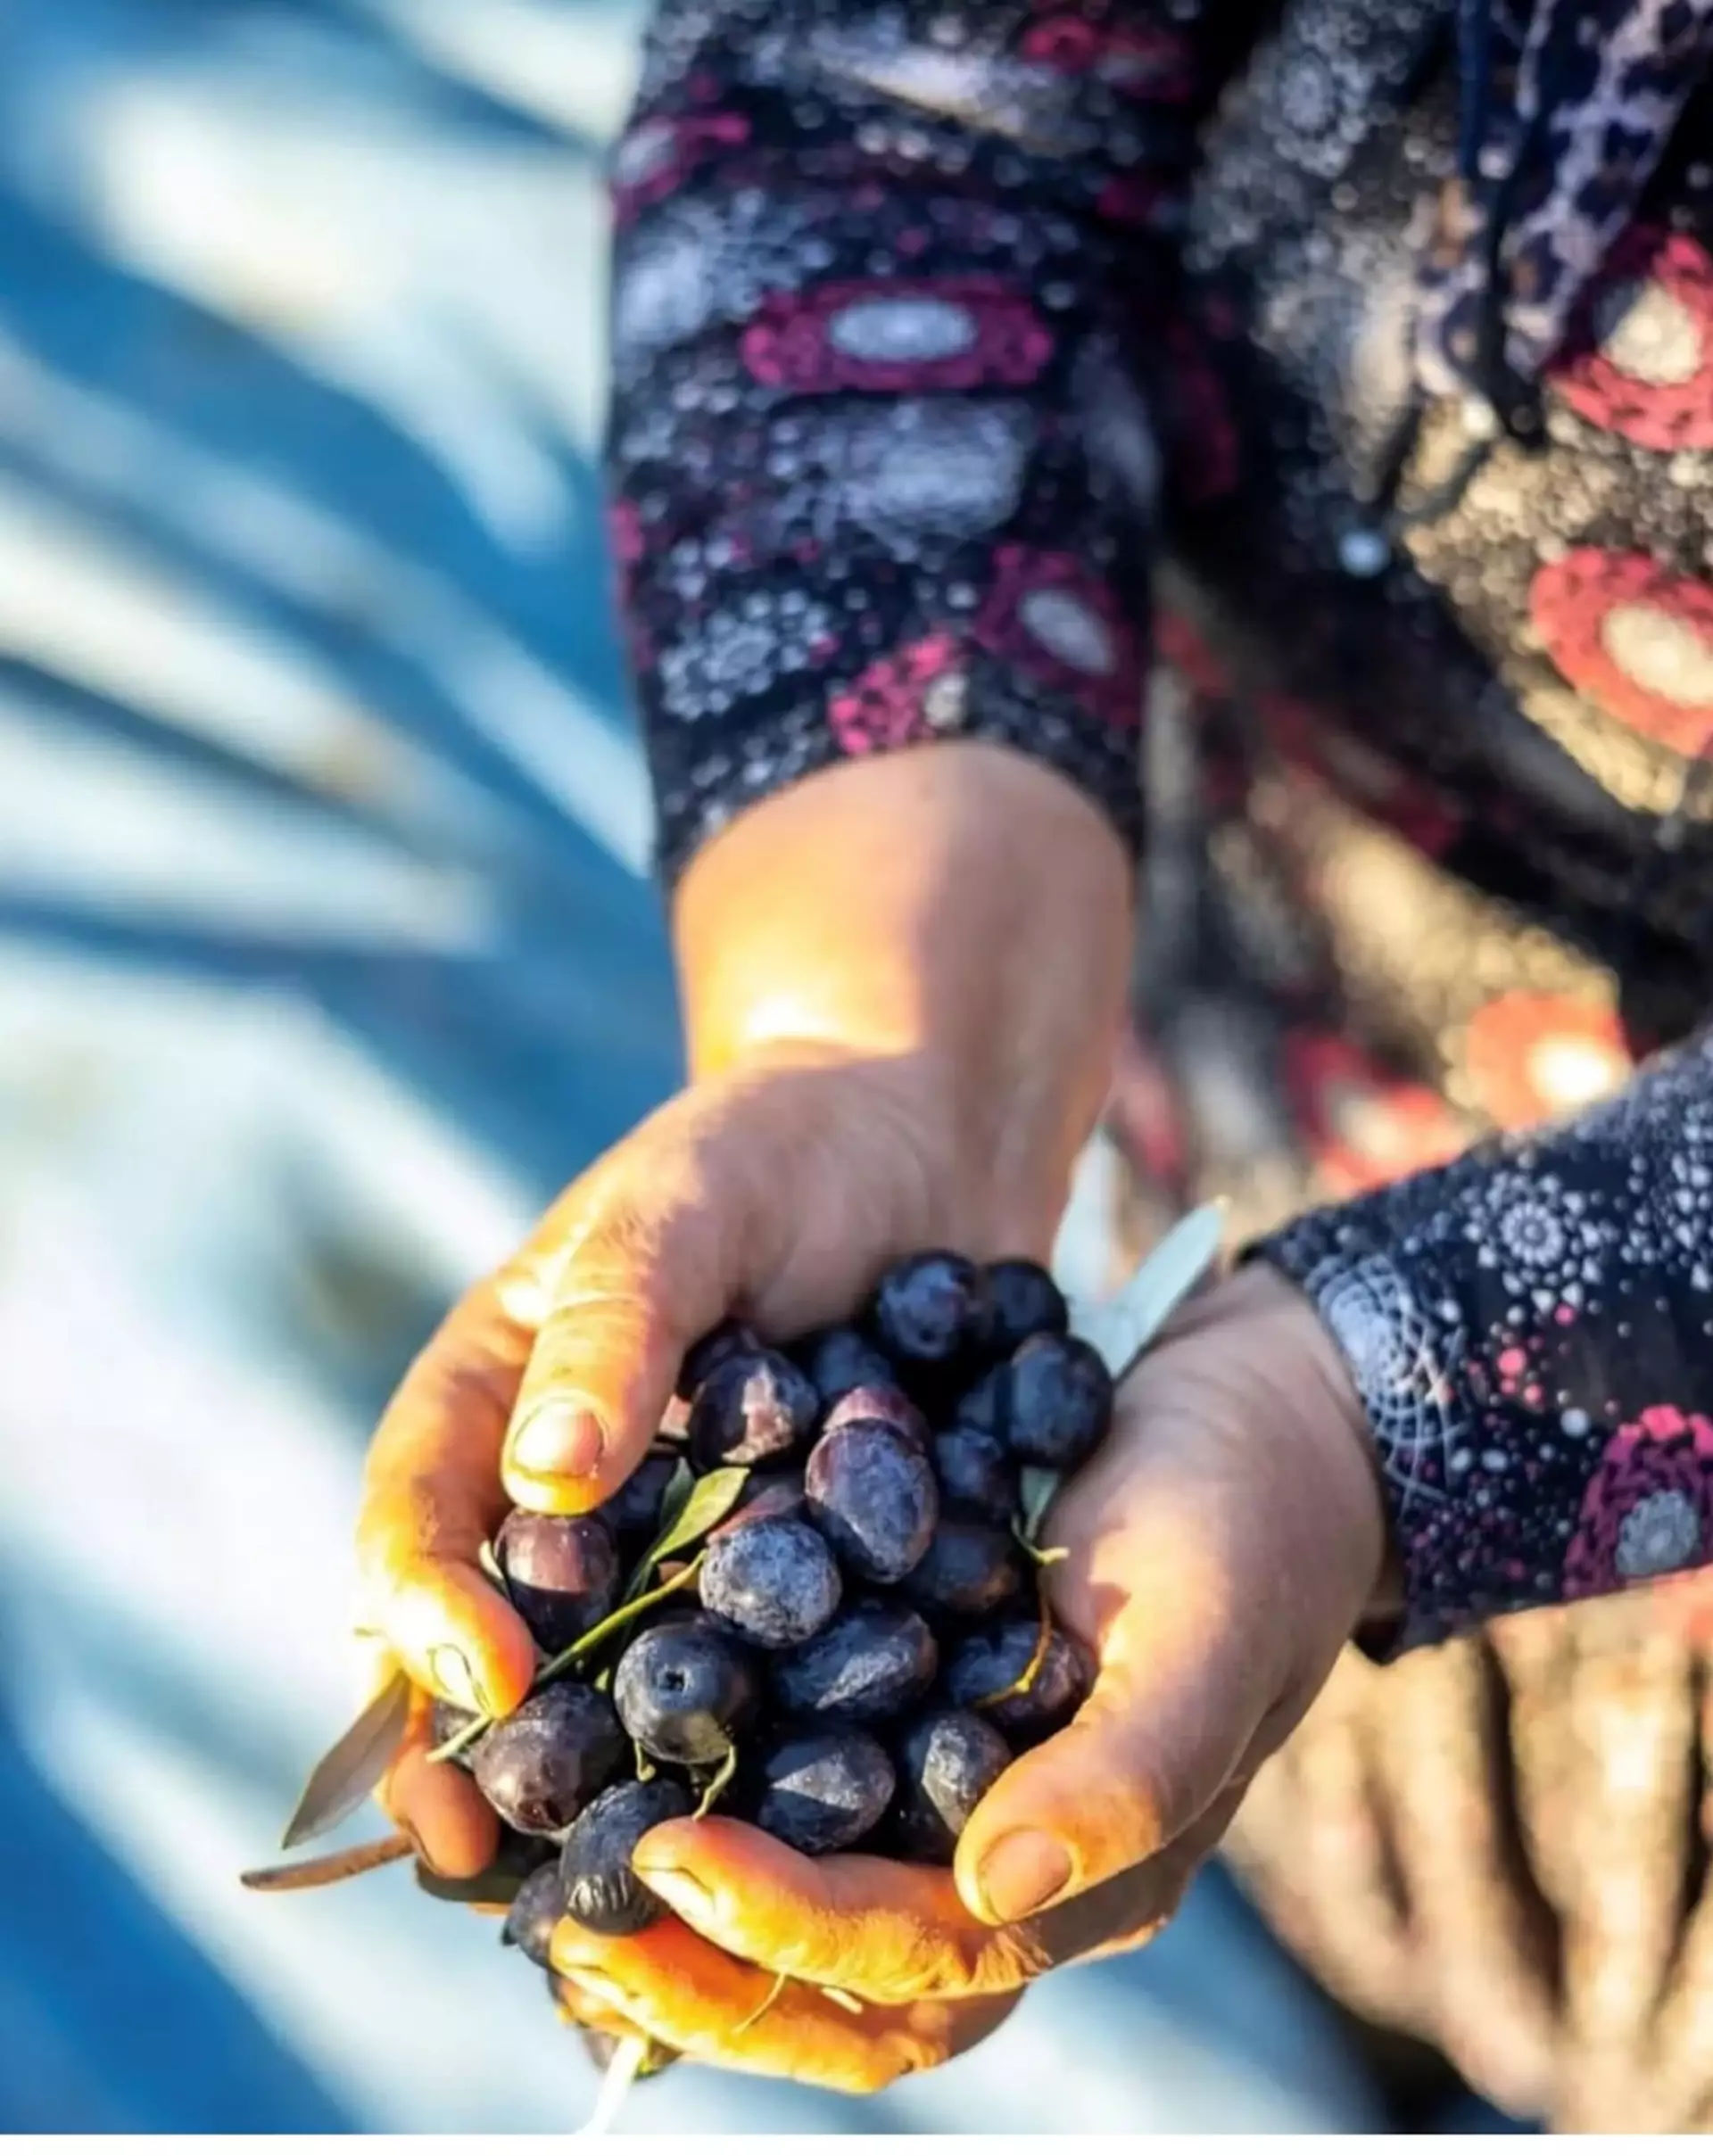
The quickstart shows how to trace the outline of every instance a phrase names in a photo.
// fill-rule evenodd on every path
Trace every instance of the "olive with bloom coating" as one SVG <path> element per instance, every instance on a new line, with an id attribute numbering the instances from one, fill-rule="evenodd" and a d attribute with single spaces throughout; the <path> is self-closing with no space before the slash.
<path id="1" fill-rule="evenodd" d="M 597 1516 L 549 1516 L 520 1509 L 509 1513 L 494 1539 L 494 1555 L 511 1599 L 536 1642 L 547 1654 L 555 1654 L 571 1645 L 614 1609 L 619 1584 L 619 1565 L 614 1537 Z"/>
<path id="2" fill-rule="evenodd" d="M 808 1379 L 787 1358 L 770 1350 L 759 1349 L 732 1353 L 716 1366 L 695 1396 L 687 1422 L 690 1447 L 696 1467 L 704 1473 L 726 1466 L 784 1465 L 809 1439 L 820 1417 L 821 1398 Z"/>
<path id="3" fill-rule="evenodd" d="M 862 1334 L 852 1326 L 833 1326 L 797 1343 L 792 1354 L 823 1400 L 831 1400 L 863 1386 L 896 1386 L 898 1375 L 883 1353 Z"/>
<path id="4" fill-rule="evenodd" d="M 1011 1535 L 985 1521 L 942 1517 L 923 1559 L 900 1584 L 906 1598 L 929 1611 L 969 1619 L 989 1616 L 1019 1595 L 1024 1583 L 1020 1555 Z"/>
<path id="5" fill-rule="evenodd" d="M 564 1912 L 586 1929 L 606 1937 L 625 1937 L 641 1931 L 666 1913 L 665 1904 L 641 1881 L 632 1863 L 638 1842 L 652 1829 L 670 1820 L 688 1817 L 693 1808 L 689 1791 L 671 1778 L 658 1774 L 647 1782 L 627 1780 L 605 1791 L 584 1810 L 566 1838 L 557 1870 Z"/>
<path id="6" fill-rule="evenodd" d="M 989 1351 L 996 1358 L 1008 1357 L 1028 1339 L 1040 1334 L 1063 1334 L 1069 1328 L 1069 1312 L 1065 1299 L 1046 1268 L 1029 1260 L 1011 1259 L 990 1264 L 985 1270 L 991 1302 Z"/>
<path id="7" fill-rule="evenodd" d="M 850 1728 L 787 1733 L 770 1746 L 757 1764 L 753 1821 L 764 1831 L 806 1855 L 822 1855 L 853 1847 L 881 1823 L 892 1802 L 896 1787 L 896 1770 L 883 1747 L 867 1733 Z"/>
<path id="8" fill-rule="evenodd" d="M 991 1319 L 991 1297 L 983 1270 L 967 1259 L 949 1251 L 931 1251 L 903 1260 L 883 1274 L 873 1297 L 872 1321 L 875 1335 L 890 1359 L 906 1374 L 915 1378 L 966 1368 L 986 1348 Z"/>
<path id="9" fill-rule="evenodd" d="M 981 1800 L 1011 1763 L 1011 1750 L 992 1726 L 968 1710 L 948 1709 L 924 1715 L 905 1735 L 898 1752 L 898 1799 L 895 1822 L 896 1838 L 900 1854 L 911 1860 L 943 1865 L 950 1863 L 960 1835 Z"/>
<path id="10" fill-rule="evenodd" d="M 518 1888 L 501 1930 L 501 1944 L 519 1950 L 540 1969 L 550 1969 L 549 1941 L 566 1911 L 557 1857 L 534 1870 Z"/>
<path id="11" fill-rule="evenodd" d="M 1105 1363 L 1093 1346 L 1077 1338 L 1042 1334 L 1025 1342 L 1007 1362 L 994 1368 L 957 1403 L 958 1423 L 987 1429 L 1000 1436 L 1016 1459 L 1068 1474 L 1083 1465 L 1111 1429 L 1114 1387 Z"/>
<path id="12" fill-rule="evenodd" d="M 884 1423 L 850 1422 L 825 1434 L 812 1451 L 806 1469 L 805 1488 L 810 1516 L 844 1565 L 862 1578 L 881 1584 L 895 1582 L 914 1568 L 927 1550 L 939 1518 L 939 1491 L 926 1454 L 906 1437 Z"/>
<path id="13" fill-rule="evenodd" d="M 1038 1744 L 1066 1726 L 1090 1692 L 1094 1673 L 1092 1660 L 1080 1643 L 1052 1625 L 1043 1644 L 1039 1617 L 1005 1620 L 972 1633 L 958 1644 L 948 1661 L 945 1689 L 953 1705 L 978 1711 L 1011 1742 L 1024 1747 Z"/>
<path id="14" fill-rule="evenodd" d="M 612 1693 L 623 1728 L 650 1757 L 682 1765 L 708 1765 L 723 1760 L 755 1715 L 762 1690 L 754 1659 L 740 1642 L 707 1620 L 691 1617 L 659 1623 L 632 1642 L 618 1660 Z"/>
<path id="15" fill-rule="evenodd" d="M 748 1326 L 730 1318 L 717 1326 L 694 1343 L 684 1356 L 676 1387 L 678 1397 L 691 1401 L 717 1367 L 734 1354 L 754 1352 L 761 1345 L 756 1334 Z"/>
<path id="16" fill-rule="evenodd" d="M 1022 1501 L 1017 1469 L 1004 1442 L 992 1432 L 960 1425 L 937 1434 L 932 1441 L 932 1457 L 940 1492 L 942 1510 L 948 1515 L 983 1520 L 998 1526 L 1007 1526 L 1016 1518 Z"/>
<path id="17" fill-rule="evenodd" d="M 920 1701 L 934 1681 L 939 1656 L 933 1634 L 919 1613 L 895 1604 L 869 1601 L 838 1615 L 825 1631 L 803 1645 L 772 1657 L 768 1673 L 774 1698 L 788 1717 L 805 1723 L 829 1721 L 870 1723 L 892 1719 Z"/>
<path id="18" fill-rule="evenodd" d="M 602 1693 L 575 1679 L 557 1681 L 525 1699 L 512 1714 L 494 1724 L 472 1747 L 476 1782 L 492 1808 L 509 1825 L 527 1835 L 557 1836 L 571 1824 L 584 1805 L 609 1780 L 625 1755 L 624 1736 L 611 1705 Z"/>
<path id="19" fill-rule="evenodd" d="M 703 1608 L 760 1647 L 777 1649 L 799 1644 L 820 1631 L 835 1614 L 842 1590 L 839 1570 L 826 1541 L 808 1523 L 788 1516 L 753 1519 L 711 1541 L 700 1569 L 699 1585 Z"/>
<path id="20" fill-rule="evenodd" d="M 836 1398 L 825 1411 L 821 1426 L 823 1436 L 853 1421 L 876 1421 L 891 1425 L 923 1449 L 929 1442 L 929 1425 L 921 1409 L 897 1384 L 864 1384 Z"/>

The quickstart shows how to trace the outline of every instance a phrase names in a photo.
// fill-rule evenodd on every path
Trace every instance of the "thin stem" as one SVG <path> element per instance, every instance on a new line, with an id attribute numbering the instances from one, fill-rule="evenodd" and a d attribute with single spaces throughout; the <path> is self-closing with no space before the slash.
<path id="1" fill-rule="evenodd" d="M 732 1745 L 705 1789 L 692 1816 L 697 1820 L 705 1818 L 732 1780 L 738 1765 L 737 1747 Z"/>
<path id="2" fill-rule="evenodd" d="M 1039 1619 L 1037 1640 L 1030 1659 L 1019 1677 L 1009 1685 L 977 1700 L 973 1705 L 978 1712 L 1002 1703 L 1008 1698 L 1026 1695 L 1041 1673 L 1051 1643 L 1052 1631 L 1051 1613 L 1044 1582 L 1038 1580 Z"/>

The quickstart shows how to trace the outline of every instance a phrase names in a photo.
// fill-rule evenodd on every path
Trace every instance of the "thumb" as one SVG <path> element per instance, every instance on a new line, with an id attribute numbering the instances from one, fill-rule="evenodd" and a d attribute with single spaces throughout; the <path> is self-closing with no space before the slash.
<path id="1" fill-rule="evenodd" d="M 1090 1697 L 1068 1729 L 1009 1768 L 981 1804 L 958 1842 L 955 1867 L 959 1896 L 972 1914 L 989 1925 L 1016 1922 L 1093 1888 L 1163 1853 L 1196 1825 L 1244 1770 L 1262 1712 L 1237 1657 L 1212 1657 L 1206 1651 L 1152 1661 L 1112 1648 Z"/>
<path id="2" fill-rule="evenodd" d="M 571 1194 L 562 1253 L 514 1403 L 502 1458 L 503 1482 L 513 1502 L 545 1513 L 589 1510 L 622 1484 L 657 1434 L 688 1348 L 727 1315 L 744 1282 L 744 1218 L 718 1147 L 696 1147 L 656 1119 L 609 1156 L 594 1178 Z"/>

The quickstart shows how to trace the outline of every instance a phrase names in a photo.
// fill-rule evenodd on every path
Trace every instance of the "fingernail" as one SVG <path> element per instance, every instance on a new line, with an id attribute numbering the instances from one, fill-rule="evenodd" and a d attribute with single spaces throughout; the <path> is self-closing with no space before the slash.
<path id="1" fill-rule="evenodd" d="M 715 1894 L 693 1874 L 678 1867 L 648 1866 L 639 1863 L 633 1866 L 638 1877 L 691 1924 L 708 1921 L 716 1914 L 717 1904 Z"/>
<path id="2" fill-rule="evenodd" d="M 1022 1830 L 1005 1834 L 991 1847 L 979 1867 L 978 1883 L 983 1901 L 993 1917 L 1005 1923 L 1027 1917 L 1056 1897 L 1070 1881 L 1072 1867 L 1070 1853 L 1060 1843 L 1038 1830 Z"/>
<path id="3" fill-rule="evenodd" d="M 475 1714 L 488 1715 L 492 1712 L 483 1697 L 469 1662 L 461 1650 L 451 1645 L 441 1645 L 433 1649 L 428 1659 L 435 1691 L 443 1698 Z"/>
<path id="4" fill-rule="evenodd" d="M 509 1450 L 513 1461 L 527 1473 L 550 1478 L 567 1477 L 586 1479 L 597 1471 L 605 1444 L 605 1433 L 600 1422 L 587 1408 L 549 1402 L 536 1408 L 512 1437 Z"/>

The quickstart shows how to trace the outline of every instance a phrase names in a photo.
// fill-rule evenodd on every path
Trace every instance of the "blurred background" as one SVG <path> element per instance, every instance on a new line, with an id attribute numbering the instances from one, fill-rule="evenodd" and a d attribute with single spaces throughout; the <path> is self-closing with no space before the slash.
<path id="1" fill-rule="evenodd" d="M 594 2078 L 525 1967 L 479 1919 L 417 1896 L 402 1871 L 305 1897 L 247 1898 L 236 1876 L 269 1854 L 303 1772 L 353 1710 L 343 1648 L 356 1481 L 367 1430 L 403 1364 L 453 1295 L 567 1179 L 674 1082 L 673 992 L 649 863 L 648 809 L 611 630 L 596 469 L 604 392 L 604 145 L 628 102 L 639 13 L 617 0 L 0 0 L 0 2131 L 559 2130 L 582 2123 Z M 682 2069 L 637 2094 L 619 2130 L 1341 2130 L 1378 2122 L 1336 2028 L 1218 1878 L 1147 1956 L 1051 1981 L 986 2053 L 865 2106 Z M 1097 1238 L 1073 1215 L 1063 1250 L 1070 1272 L 1097 1263 Z"/>

